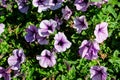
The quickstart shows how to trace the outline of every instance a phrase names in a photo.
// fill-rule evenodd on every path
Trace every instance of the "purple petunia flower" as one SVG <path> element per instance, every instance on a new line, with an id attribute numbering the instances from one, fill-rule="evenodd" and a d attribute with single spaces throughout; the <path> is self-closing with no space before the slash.
<path id="1" fill-rule="evenodd" d="M 72 14 L 72 12 L 67 5 L 64 10 L 63 8 L 62 10 L 63 18 L 66 20 L 68 20 Z"/>
<path id="2" fill-rule="evenodd" d="M 40 26 L 40 30 L 39 28 L 38 32 L 40 36 L 45 36 L 43 37 L 48 36 L 50 35 L 50 34 L 54 32 L 57 26 L 57 22 L 55 20 L 51 19 L 49 20 L 45 20 L 41 21 Z"/>
<path id="3" fill-rule="evenodd" d="M 25 36 L 25 40 L 28 42 L 32 42 L 36 40 L 37 30 L 37 28 L 35 26 L 31 25 L 26 29 L 27 35 Z"/>
<path id="4" fill-rule="evenodd" d="M 84 40 L 79 48 L 79 51 L 78 51 L 82 58 L 85 58 L 89 60 L 96 59 L 98 56 L 98 51 L 100 50 L 99 45 L 96 41 L 90 41 Z"/>
<path id="5" fill-rule="evenodd" d="M 40 12 L 45 11 L 49 8 L 50 8 L 50 6 L 54 5 L 52 2 L 52 0 L 33 0 L 32 2 L 33 6 L 38 7 L 38 12 L 42 13 Z"/>
<path id="6" fill-rule="evenodd" d="M 0 67 L 0 78 L 4 77 L 4 80 L 11 80 L 11 76 L 10 78 L 11 74 L 10 76 L 11 71 L 11 67 L 9 67 L 6 69 L 5 69 L 2 67 Z"/>
<path id="7" fill-rule="evenodd" d="M 55 10 L 61 7 L 63 2 L 65 1 L 63 0 L 52 0 L 52 3 L 55 4 L 50 7 L 51 10 Z"/>
<path id="8" fill-rule="evenodd" d="M 67 51 L 65 50 L 71 47 L 71 42 L 67 40 L 67 38 L 64 33 L 61 32 L 57 32 L 59 33 L 55 35 L 54 40 L 55 40 L 54 45 L 55 49 L 59 52 L 62 52 Z"/>
<path id="9" fill-rule="evenodd" d="M 47 37 L 42 37 L 38 35 L 40 34 L 37 34 L 37 40 L 39 44 L 44 45 L 48 44 L 49 42 L 47 39 Z"/>
<path id="10" fill-rule="evenodd" d="M 0 2 L 0 6 L 4 7 L 8 6 L 6 4 L 6 0 L 1 0 Z"/>
<path id="11" fill-rule="evenodd" d="M 2 23 L 0 23 L 0 36 L 4 31 L 5 25 Z"/>
<path id="12" fill-rule="evenodd" d="M 106 73 L 107 69 L 105 67 L 101 66 L 94 66 L 92 67 L 91 67 L 90 71 L 92 80 L 106 80 L 107 76 L 107 71 Z"/>
<path id="13" fill-rule="evenodd" d="M 48 44 L 48 39 L 47 41 L 46 37 L 43 37 L 39 36 L 37 27 L 32 25 L 31 24 L 28 28 L 27 30 L 26 28 L 27 35 L 26 33 L 25 40 L 28 42 L 32 42 L 36 40 L 40 43 L 39 44 L 43 45 L 44 44 Z"/>
<path id="14" fill-rule="evenodd" d="M 56 63 L 56 58 L 54 54 L 53 56 L 53 52 L 52 54 L 48 49 L 47 51 L 46 49 L 42 51 L 41 56 L 36 56 L 36 59 L 40 61 L 39 62 L 40 66 L 45 68 L 54 66 Z"/>
<path id="15" fill-rule="evenodd" d="M 16 49 L 14 50 L 13 51 L 13 55 L 8 58 L 8 62 L 9 66 L 12 66 L 11 69 L 16 70 L 18 70 L 20 68 L 20 64 L 24 62 L 25 61 L 25 57 L 24 53 L 22 49 Z"/>
<path id="16" fill-rule="evenodd" d="M 75 0 L 74 5 L 75 5 L 77 10 L 86 11 L 89 5 L 89 0 Z"/>
<path id="17" fill-rule="evenodd" d="M 16 0 L 17 4 L 18 4 L 18 8 L 21 13 L 23 13 L 27 14 L 29 7 L 27 5 L 28 0 Z"/>
<path id="18" fill-rule="evenodd" d="M 95 26 L 97 27 L 95 28 L 94 32 L 96 39 L 95 39 L 98 43 L 102 43 L 103 41 L 107 39 L 108 35 L 108 30 L 107 29 L 108 23 L 104 22 L 101 23 Z"/>
<path id="19" fill-rule="evenodd" d="M 82 30 L 86 30 L 88 28 L 88 24 L 86 20 L 86 17 L 84 16 L 80 16 L 82 17 L 76 17 L 74 20 L 74 28 L 78 30 L 77 31 L 79 34 Z"/>
<path id="20" fill-rule="evenodd" d="M 99 8 L 101 8 L 102 4 L 107 3 L 109 1 L 107 0 L 101 0 L 98 2 L 90 2 L 90 5 L 94 5 L 98 7 Z"/>

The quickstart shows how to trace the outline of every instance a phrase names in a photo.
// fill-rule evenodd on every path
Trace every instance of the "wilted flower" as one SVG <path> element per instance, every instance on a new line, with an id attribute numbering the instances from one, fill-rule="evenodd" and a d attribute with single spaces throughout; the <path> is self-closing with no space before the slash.
<path id="1" fill-rule="evenodd" d="M 18 4 L 18 8 L 21 13 L 27 13 L 28 11 L 29 6 L 28 8 L 27 3 L 29 1 L 25 0 L 17 0 L 19 1 L 16 0 L 17 4 Z"/>
<path id="2" fill-rule="evenodd" d="M 0 67 L 0 78 L 4 77 L 4 80 L 11 80 L 10 74 L 11 72 L 11 67 L 9 67 L 6 69 L 5 69 L 2 67 Z"/>
<path id="3" fill-rule="evenodd" d="M 62 10 L 63 18 L 66 20 L 68 20 L 72 14 L 72 12 L 67 5 L 64 10 L 63 8 Z"/>
<path id="4" fill-rule="evenodd" d="M 74 28 L 78 30 L 77 31 L 79 34 L 82 30 L 86 30 L 88 28 L 88 24 L 86 20 L 86 17 L 84 16 L 80 16 L 82 17 L 76 17 L 74 20 Z"/>
<path id="5" fill-rule="evenodd" d="M 107 29 L 108 23 L 104 22 L 101 23 L 96 25 L 96 27 L 94 31 L 94 32 L 96 39 L 95 39 L 98 43 L 102 43 L 103 41 L 107 39 L 108 35 L 108 30 Z"/>
<path id="6" fill-rule="evenodd" d="M 101 66 L 94 66 L 92 67 L 91 67 L 90 71 L 92 80 L 106 80 L 107 76 L 107 71 L 106 73 L 107 69 L 105 67 Z"/>
<path id="7" fill-rule="evenodd" d="M 56 15 L 54 20 L 57 22 L 57 25 L 56 29 L 59 30 L 60 30 L 60 25 L 64 24 L 63 23 L 62 17 L 61 19 L 57 16 Z"/>
<path id="8" fill-rule="evenodd" d="M 67 51 L 65 50 L 71 47 L 71 42 L 67 40 L 67 38 L 64 33 L 61 32 L 57 32 L 59 33 L 55 35 L 54 40 L 55 40 L 54 45 L 55 49 L 59 52 L 62 52 Z"/>
<path id="9" fill-rule="evenodd" d="M 109 1 L 107 0 L 101 0 L 98 2 L 90 2 L 90 5 L 94 5 L 98 7 L 99 8 L 101 8 L 102 4 L 107 3 Z"/>
<path id="10" fill-rule="evenodd" d="M 32 42 L 36 40 L 40 43 L 38 44 L 42 44 L 40 45 L 44 44 L 48 44 L 48 39 L 47 41 L 46 37 L 42 37 L 38 34 L 38 30 L 36 26 L 31 25 L 27 28 L 29 29 L 26 29 L 27 35 L 26 33 L 25 40 L 28 42 Z"/>
<path id="11" fill-rule="evenodd" d="M 4 32 L 5 25 L 2 23 L 0 23 L 0 34 Z"/>
<path id="12" fill-rule="evenodd" d="M 75 5 L 77 10 L 86 11 L 89 5 L 89 1 L 88 3 L 89 0 L 75 0 L 74 5 Z"/>
<path id="13" fill-rule="evenodd" d="M 54 32 L 57 26 L 57 22 L 55 20 L 51 19 L 49 20 L 45 20 L 41 21 L 40 26 L 40 30 L 39 28 L 38 32 L 40 36 L 45 36 L 43 37 L 48 36 L 50 35 L 50 34 Z"/>
<path id="14" fill-rule="evenodd" d="M 16 77 L 20 75 L 20 69 L 18 70 L 14 70 L 14 77 Z"/>
<path id="15" fill-rule="evenodd" d="M 79 51 L 78 51 L 82 58 L 85 58 L 89 60 L 96 59 L 98 56 L 98 52 L 100 49 L 99 48 L 99 44 L 95 41 L 90 41 L 84 40 L 79 48 Z"/>
<path id="16" fill-rule="evenodd" d="M 65 1 L 63 0 L 52 0 L 52 3 L 55 4 L 50 7 L 51 10 L 55 10 L 61 7 L 63 2 Z"/>
<path id="17" fill-rule="evenodd" d="M 53 67 L 56 63 L 56 59 L 55 55 L 48 50 L 47 51 L 46 49 L 42 51 L 41 56 L 36 56 L 36 59 L 40 61 L 39 62 L 40 66 L 45 68 L 49 67 Z"/>
<path id="18" fill-rule="evenodd" d="M 52 0 L 33 0 L 32 2 L 33 6 L 38 7 L 38 12 L 42 13 L 40 12 L 45 11 L 49 8 L 50 8 L 51 5 L 53 5 L 52 2 Z"/>
<path id="19" fill-rule="evenodd" d="M 22 49 L 16 49 L 14 50 L 13 51 L 13 55 L 8 58 L 8 62 L 9 66 L 12 66 L 11 69 L 16 70 L 18 70 L 20 68 L 20 64 L 24 62 L 25 61 L 25 57 L 24 53 Z"/>
<path id="20" fill-rule="evenodd" d="M 71 70 L 70 64 L 66 61 L 63 62 L 67 65 L 66 66 L 68 71 Z"/>

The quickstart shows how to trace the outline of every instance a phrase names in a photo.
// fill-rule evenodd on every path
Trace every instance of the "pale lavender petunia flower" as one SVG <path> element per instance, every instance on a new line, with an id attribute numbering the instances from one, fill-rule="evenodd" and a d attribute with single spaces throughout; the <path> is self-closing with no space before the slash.
<path id="1" fill-rule="evenodd" d="M 86 30 L 88 28 L 88 24 L 86 20 L 86 17 L 84 16 L 80 16 L 82 17 L 76 17 L 74 20 L 74 24 L 73 28 L 75 28 L 79 34 L 82 30 Z"/>
<path id="2" fill-rule="evenodd" d="M 62 11 L 63 17 L 66 21 L 67 20 L 71 17 L 72 13 L 72 12 L 67 5 L 64 10 L 63 8 Z"/>
<path id="3" fill-rule="evenodd" d="M 23 13 L 27 14 L 29 7 L 27 4 L 28 0 L 16 0 L 17 4 L 18 4 L 18 8 L 21 13 Z"/>
<path id="4" fill-rule="evenodd" d="M 47 51 L 46 49 L 42 51 L 41 56 L 38 55 L 37 57 L 36 55 L 36 59 L 39 60 L 39 63 L 41 67 L 45 68 L 49 67 L 53 67 L 56 63 L 56 59 L 55 55 L 48 50 Z"/>
<path id="5" fill-rule="evenodd" d="M 97 59 L 98 57 L 98 51 L 100 50 L 99 45 L 96 41 L 90 41 L 84 40 L 79 48 L 79 51 L 78 52 L 82 58 L 85 58 L 89 60 Z"/>
<path id="6" fill-rule="evenodd" d="M 67 51 L 65 50 L 71 47 L 71 42 L 67 40 L 67 38 L 63 32 L 58 32 L 58 34 L 56 34 L 54 38 L 55 42 L 54 41 L 54 46 L 57 51 L 58 52 L 62 52 Z"/>
<path id="7" fill-rule="evenodd" d="M 75 0 L 74 5 L 75 5 L 77 10 L 86 11 L 89 5 L 89 0 Z"/>
<path id="8" fill-rule="evenodd" d="M 107 69 L 105 67 L 101 66 L 94 66 L 92 67 L 91 67 L 90 71 L 92 80 L 106 80 L 107 76 L 107 71 L 106 73 Z"/>
<path id="9" fill-rule="evenodd" d="M 108 23 L 104 22 L 101 23 L 96 25 L 96 27 L 94 31 L 94 32 L 96 39 L 95 39 L 98 43 L 102 43 L 103 41 L 107 39 L 108 35 L 108 30 L 107 29 Z"/>
<path id="10" fill-rule="evenodd" d="M 39 28 L 38 32 L 40 36 L 45 36 L 43 37 L 48 36 L 53 33 L 54 33 L 55 30 L 57 26 L 57 22 L 55 20 L 51 19 L 49 20 L 45 20 L 41 21 L 40 26 L 40 30 Z"/>
<path id="11" fill-rule="evenodd" d="M 49 10 L 47 9 L 51 7 L 50 6 L 54 5 L 52 2 L 52 0 L 33 0 L 32 3 L 34 7 L 38 7 L 38 12 L 41 13 L 43 11 Z"/>
<path id="12" fill-rule="evenodd" d="M 4 77 L 4 80 L 11 80 L 11 74 L 10 76 L 11 71 L 11 67 L 9 67 L 6 69 L 2 67 L 0 67 L 0 78 Z"/>
<path id="13" fill-rule="evenodd" d="M 46 37 L 43 37 L 38 34 L 38 30 L 36 26 L 31 25 L 26 29 L 27 35 L 26 33 L 25 40 L 28 42 L 34 42 L 36 39 L 39 43 L 39 44 L 43 45 L 44 44 L 48 44 L 48 39 L 47 41 Z"/>
<path id="14" fill-rule="evenodd" d="M 65 1 L 63 0 L 52 0 L 52 3 L 55 4 L 51 6 L 50 9 L 53 10 L 59 9 L 62 5 L 62 3 Z"/>
<path id="15" fill-rule="evenodd" d="M 25 58 L 24 51 L 21 49 L 16 49 L 14 50 L 13 51 L 13 55 L 8 58 L 8 62 L 9 66 L 12 66 L 11 69 L 16 70 L 18 70 L 20 68 L 21 62 L 22 64 L 25 60 Z"/>
<path id="16" fill-rule="evenodd" d="M 0 23 L 0 36 L 4 31 L 5 25 L 2 23 Z"/>

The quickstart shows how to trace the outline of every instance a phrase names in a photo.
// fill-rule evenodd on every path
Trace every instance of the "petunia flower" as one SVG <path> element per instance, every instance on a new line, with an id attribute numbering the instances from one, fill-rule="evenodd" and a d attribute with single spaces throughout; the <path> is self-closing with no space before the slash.
<path id="1" fill-rule="evenodd" d="M 105 67 L 101 66 L 94 66 L 92 67 L 91 67 L 90 71 L 92 80 L 106 80 L 107 76 L 107 71 L 106 73 L 107 69 Z"/>
<path id="2" fill-rule="evenodd" d="M 11 80 L 11 73 L 10 75 L 11 71 L 11 67 L 9 67 L 6 69 L 2 67 L 0 67 L 0 78 L 4 77 L 4 80 Z"/>
<path id="3" fill-rule="evenodd" d="M 72 12 L 67 5 L 64 10 L 63 8 L 62 11 L 63 17 L 66 21 L 67 20 L 71 17 L 72 13 Z"/>
<path id="4" fill-rule="evenodd" d="M 39 44 L 44 45 L 48 44 L 49 42 L 47 39 L 47 37 L 42 37 L 38 34 L 37 33 L 37 37 L 36 37 Z"/>
<path id="5" fill-rule="evenodd" d="M 67 40 L 67 38 L 63 32 L 57 32 L 59 33 L 55 35 L 54 40 L 55 40 L 54 45 L 55 49 L 59 52 L 62 52 L 67 51 L 65 50 L 71 47 L 71 42 Z"/>
<path id="6" fill-rule="evenodd" d="M 49 67 L 53 67 L 56 63 L 56 59 L 55 55 L 54 55 L 48 50 L 46 49 L 42 51 L 41 56 L 37 55 L 39 56 L 36 56 L 36 59 L 39 60 L 39 63 L 41 67 L 45 68 Z"/>
<path id="7" fill-rule="evenodd" d="M 4 7 L 5 9 L 6 5 L 7 7 L 6 0 L 1 0 L 0 2 L 0 6 Z"/>
<path id="8" fill-rule="evenodd" d="M 84 40 L 79 48 L 79 51 L 78 52 L 82 58 L 85 58 L 89 60 L 97 59 L 98 55 L 98 51 L 100 50 L 99 45 L 96 41 L 90 41 Z"/>
<path id="9" fill-rule="evenodd" d="M 62 5 L 62 3 L 65 1 L 63 0 L 52 0 L 52 3 L 55 5 L 50 6 L 50 9 L 53 10 L 59 9 Z"/>
<path id="10" fill-rule="evenodd" d="M 75 0 L 74 5 L 75 5 L 77 10 L 86 11 L 89 5 L 89 0 Z"/>
<path id="11" fill-rule="evenodd" d="M 26 33 L 25 40 L 28 42 L 32 42 L 36 40 L 37 30 L 37 28 L 35 26 L 31 25 L 26 29 L 27 35 Z"/>
<path id="12" fill-rule="evenodd" d="M 39 44 L 43 45 L 44 44 L 48 44 L 48 39 L 47 41 L 46 37 L 43 37 L 38 34 L 38 30 L 36 26 L 32 25 L 31 25 L 26 29 L 27 35 L 26 33 L 25 40 L 28 42 L 35 42 L 33 41 L 37 40 Z"/>
<path id="13" fill-rule="evenodd" d="M 25 58 L 24 51 L 21 49 L 16 49 L 14 50 L 13 51 L 13 55 L 8 58 L 8 62 L 9 66 L 13 66 L 10 68 L 13 70 L 18 70 L 20 68 L 21 62 L 22 64 L 25 60 Z"/>
<path id="14" fill-rule="evenodd" d="M 21 13 L 23 13 L 27 14 L 29 7 L 27 4 L 28 0 L 16 0 L 17 4 L 18 4 L 18 8 Z"/>
<path id="15" fill-rule="evenodd" d="M 52 0 L 33 0 L 32 3 L 34 7 L 38 7 L 38 12 L 41 13 L 43 11 L 49 10 L 47 9 L 51 7 L 50 6 L 54 5 L 52 2 Z"/>
<path id="16" fill-rule="evenodd" d="M 55 20 L 51 19 L 49 20 L 45 20 L 41 21 L 40 26 L 40 30 L 39 28 L 38 32 L 40 36 L 45 36 L 43 37 L 48 36 L 49 36 L 52 32 L 53 34 L 57 26 L 57 22 Z"/>
<path id="17" fill-rule="evenodd" d="M 2 32 L 3 34 L 4 31 L 5 25 L 2 23 L 0 23 L 0 36 Z"/>
<path id="18" fill-rule="evenodd" d="M 88 24 L 86 20 L 86 17 L 84 16 L 80 16 L 82 17 L 76 17 L 74 20 L 74 24 L 73 28 L 75 28 L 79 34 L 82 30 L 86 30 L 88 28 Z"/>
<path id="19" fill-rule="evenodd" d="M 108 30 L 107 29 L 108 23 L 104 22 L 101 23 L 96 25 L 96 27 L 94 31 L 94 32 L 96 39 L 95 39 L 98 43 L 102 43 L 103 41 L 107 39 L 108 35 Z"/>

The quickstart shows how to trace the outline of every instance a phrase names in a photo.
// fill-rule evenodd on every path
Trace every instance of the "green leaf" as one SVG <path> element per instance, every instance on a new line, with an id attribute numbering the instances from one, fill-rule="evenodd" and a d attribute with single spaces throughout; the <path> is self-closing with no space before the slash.
<path id="1" fill-rule="evenodd" d="M 0 23 L 4 22 L 6 20 L 5 16 L 0 16 Z"/>
<path id="2" fill-rule="evenodd" d="M 112 6 L 108 6 L 107 8 L 108 12 L 112 14 L 114 17 L 115 18 L 117 18 L 117 13 L 116 13 L 114 8 Z"/>
<path id="3" fill-rule="evenodd" d="M 62 80 L 66 80 L 66 77 L 63 75 L 61 76 Z"/>
<path id="4" fill-rule="evenodd" d="M 101 0 L 89 0 L 92 2 L 99 2 L 103 0 Z"/>
<path id="5" fill-rule="evenodd" d="M 117 3 L 118 7 L 120 7 L 120 2 Z"/>
<path id="6" fill-rule="evenodd" d="M 69 79 L 74 79 L 76 75 L 76 73 L 75 75 L 76 70 L 74 66 L 72 66 L 72 67 L 68 73 Z M 72 76 L 71 77 L 71 75 L 72 75 Z"/>

